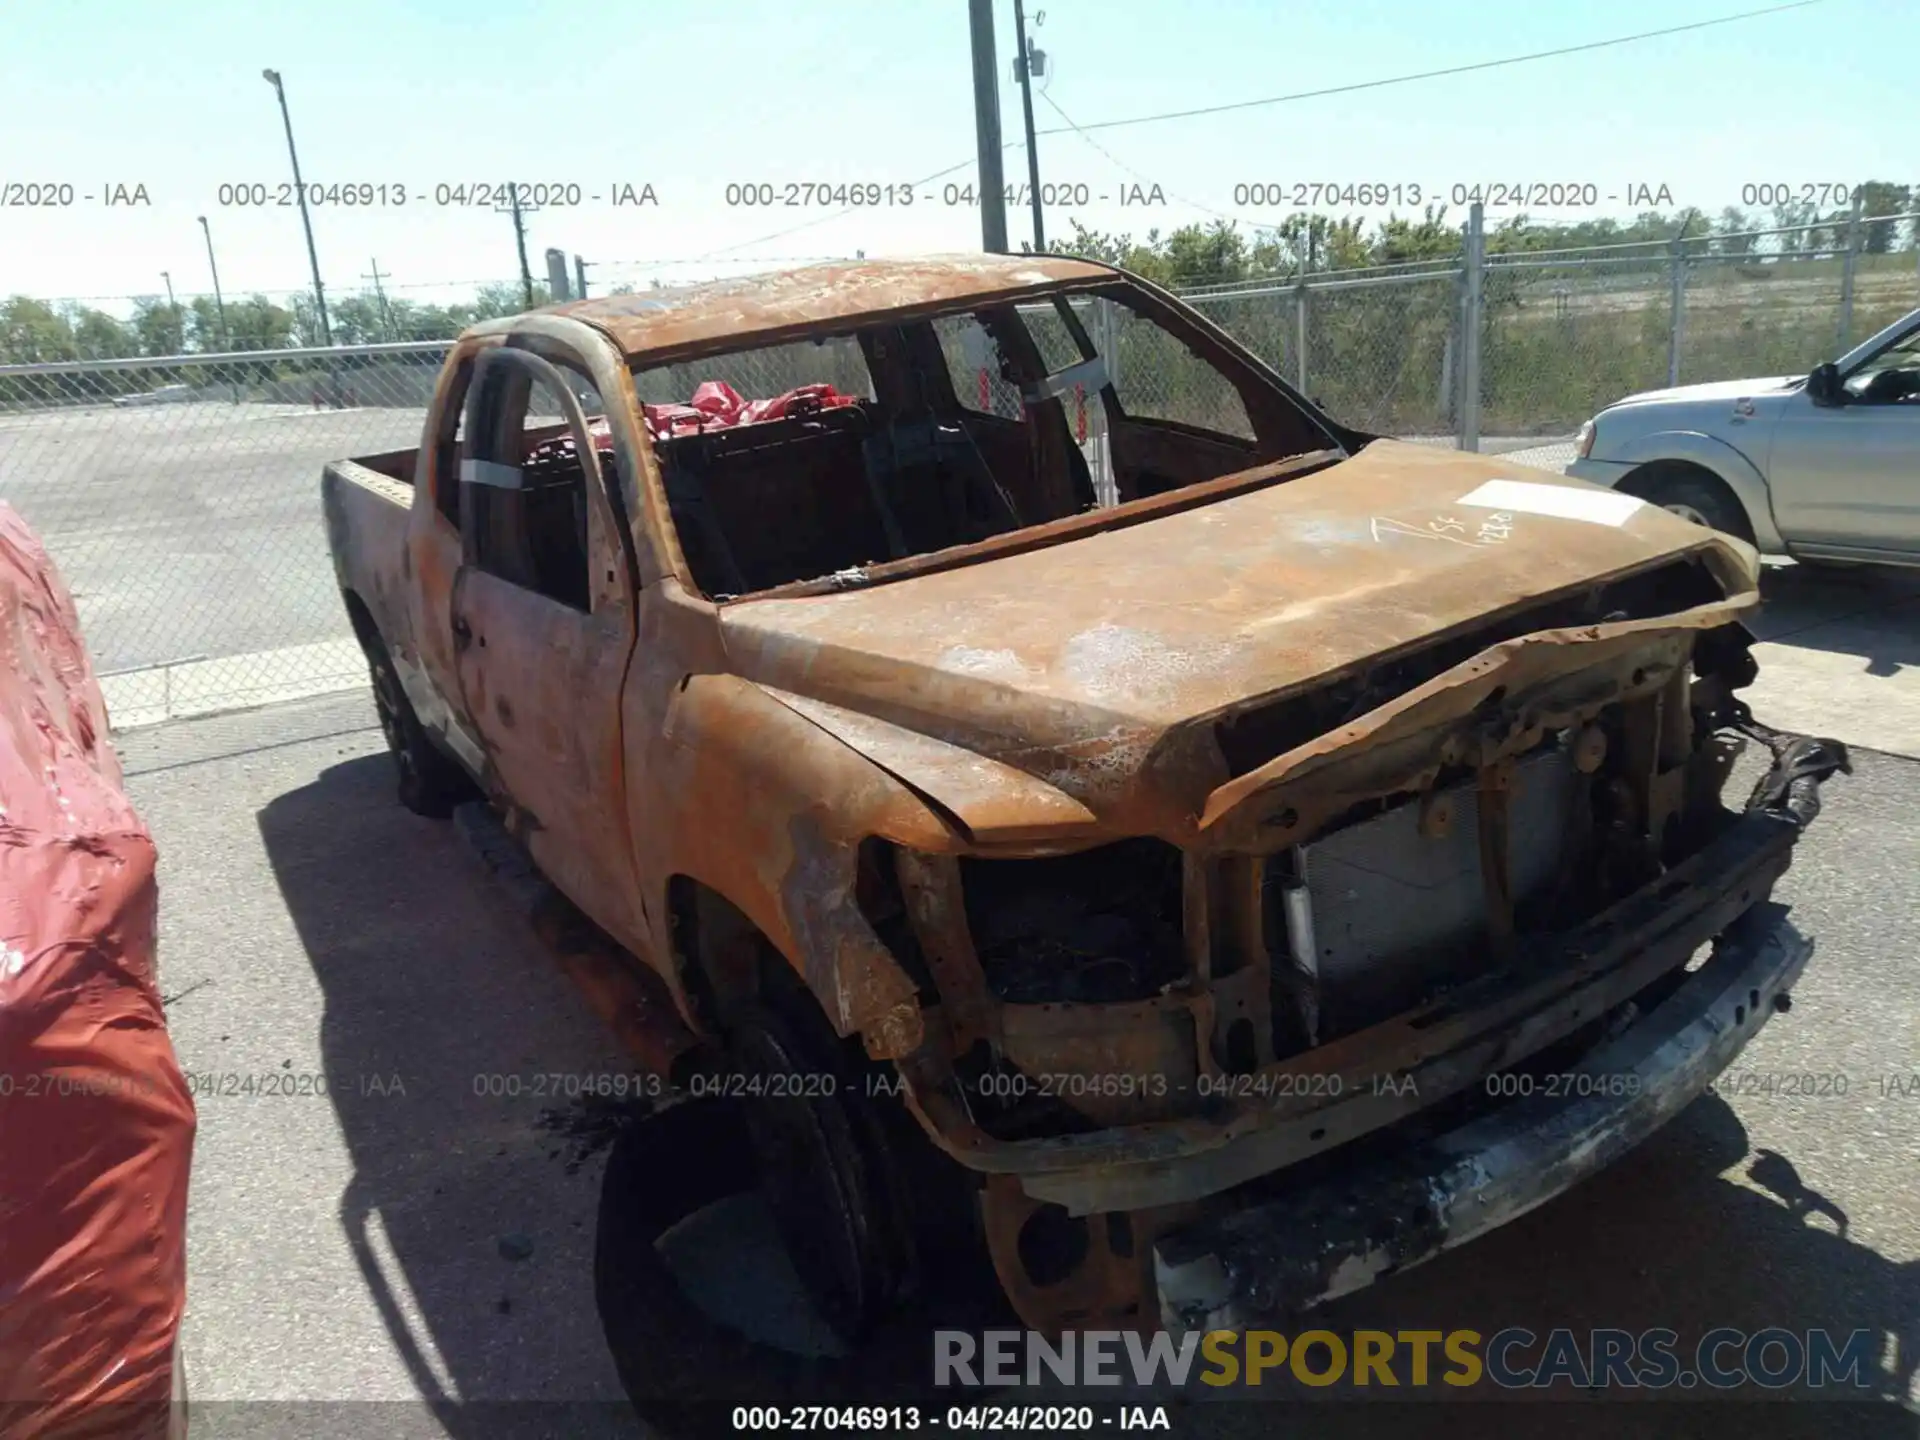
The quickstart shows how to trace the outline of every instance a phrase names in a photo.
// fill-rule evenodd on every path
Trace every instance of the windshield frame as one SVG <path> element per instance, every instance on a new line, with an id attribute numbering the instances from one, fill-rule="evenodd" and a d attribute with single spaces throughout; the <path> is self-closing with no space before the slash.
<path id="1" fill-rule="evenodd" d="M 724 346 L 700 346 L 698 354 L 638 354 L 627 360 L 637 400 L 640 375 L 664 366 L 769 349 L 799 340 L 855 335 L 870 329 L 976 315 L 989 308 L 1069 304 L 1090 294 L 1110 300 L 1153 324 L 1215 370 L 1242 396 L 1249 413 L 1284 414 L 1286 423 L 1320 442 L 1297 452 L 1155 494 L 1029 524 L 980 539 L 738 593 L 709 594 L 696 580 L 681 541 L 680 526 L 666 500 L 662 459 L 649 425 L 636 413 L 635 428 L 646 451 L 645 468 L 660 502 L 654 513 L 671 538 L 672 571 L 689 592 L 718 607 L 753 600 L 839 593 L 1048 546 L 1139 523 L 1279 482 L 1348 458 L 1375 437 L 1337 424 L 1260 359 L 1212 321 L 1139 277 L 1115 270 L 1112 276 L 1048 284 L 1020 294 L 965 298 L 932 305 L 838 317 L 797 334 L 785 330 L 733 337 Z M 1135 417 L 1148 424 L 1175 423 Z"/>
<path id="2" fill-rule="evenodd" d="M 1891 347 L 1915 332 L 1920 332 L 1920 309 L 1915 309 L 1855 346 L 1833 362 L 1842 379 L 1849 377 L 1865 364 L 1878 356 L 1880 352 Z"/>

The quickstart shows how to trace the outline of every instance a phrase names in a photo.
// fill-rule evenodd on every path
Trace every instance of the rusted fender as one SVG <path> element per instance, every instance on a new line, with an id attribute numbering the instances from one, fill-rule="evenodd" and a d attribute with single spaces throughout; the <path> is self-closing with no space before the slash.
<path id="1" fill-rule="evenodd" d="M 860 1033 L 875 1056 L 905 1055 L 920 1044 L 924 1031 L 915 987 L 863 917 L 854 898 L 858 846 L 871 835 L 927 853 L 953 852 L 962 839 L 929 804 L 886 771 L 755 685 L 739 677 L 712 674 L 689 677 L 670 702 L 660 739 L 659 798 L 667 812 L 648 822 L 675 839 L 674 854 L 662 871 L 698 880 L 739 907 L 804 978 L 839 1035 Z"/>
<path id="2" fill-rule="evenodd" d="M 944 812 L 974 845 L 985 847 L 1043 840 L 1069 846 L 1101 831 L 1100 818 L 1078 800 L 1026 773 L 987 757 L 871 716 L 769 686 L 762 689 L 870 760 Z"/>

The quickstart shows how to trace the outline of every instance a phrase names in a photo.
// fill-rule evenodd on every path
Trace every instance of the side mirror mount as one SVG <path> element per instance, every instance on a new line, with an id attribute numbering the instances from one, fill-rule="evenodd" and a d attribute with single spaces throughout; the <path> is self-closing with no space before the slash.
<path id="1" fill-rule="evenodd" d="M 1823 408 L 1836 408 L 1846 405 L 1847 397 L 1836 366 L 1831 362 L 1824 362 L 1810 372 L 1806 382 L 1806 391 L 1810 400 L 1815 406 Z"/>

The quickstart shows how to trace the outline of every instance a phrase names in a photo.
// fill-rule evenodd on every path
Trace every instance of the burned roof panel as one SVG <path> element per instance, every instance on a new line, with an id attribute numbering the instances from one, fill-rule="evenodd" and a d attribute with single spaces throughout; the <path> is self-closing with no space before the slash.
<path id="1" fill-rule="evenodd" d="M 841 262 L 561 303 L 542 312 L 572 317 L 600 328 L 632 359 L 653 361 L 752 340 L 765 343 L 835 323 L 961 302 L 1003 299 L 1038 290 L 1111 280 L 1116 272 L 1096 263 L 1060 257 L 959 254 L 908 259 L 882 259 Z"/>

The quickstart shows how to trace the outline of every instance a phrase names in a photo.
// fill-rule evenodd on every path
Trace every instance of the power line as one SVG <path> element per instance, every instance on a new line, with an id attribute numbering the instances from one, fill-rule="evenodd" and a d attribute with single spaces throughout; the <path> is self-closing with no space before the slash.
<path id="1" fill-rule="evenodd" d="M 1072 124 L 1041 130 L 1037 134 L 1077 133 L 1085 140 L 1087 131 L 1115 128 L 1203 116 L 1367 90 L 1511 66 L 1538 60 L 1594 51 L 1825 4 L 1831 0 L 1793 0 L 1783 4 L 1685 24 L 1485 61 L 1258 99 L 1095 122 L 1084 126 Z M 845 217 L 861 207 L 849 206 L 837 211 L 697 257 L 704 261 L 792 235 Z M 970 157 L 911 183 L 915 188 L 977 163 Z M 1025 146 L 1023 140 L 1003 143 L 1003 151 Z M 1204 206 L 1194 206 L 1208 213 L 1220 215 Z"/>
<path id="2" fill-rule="evenodd" d="M 1041 134 L 1063 133 L 1067 129 L 1083 132 L 1213 115 L 1296 101 L 1358 92 L 1424 80 L 1474 73 L 1539 60 L 1599 50 L 1825 4 L 1831 0 L 1793 0 L 1786 4 L 1617 37 L 1489 60 L 1313 90 L 1194 108 L 1100 121 L 1081 126 L 1066 126 L 1037 132 Z"/>
<path id="3" fill-rule="evenodd" d="M 1109 150 L 1091 137 L 1043 89 L 1040 96 L 1066 123 L 1064 128 L 1075 134 L 1085 143 L 1121 170 L 1150 185 L 1157 187 L 1177 201 L 1220 219 L 1245 223 L 1256 230 L 1266 229 L 1279 230 L 1280 226 L 1272 222 L 1260 222 L 1220 211 L 1169 189 L 1156 180 L 1122 161 Z M 1040 133 L 1059 133 L 1057 129 Z"/>

